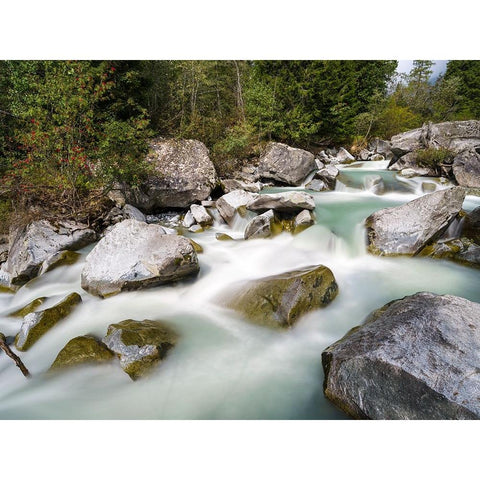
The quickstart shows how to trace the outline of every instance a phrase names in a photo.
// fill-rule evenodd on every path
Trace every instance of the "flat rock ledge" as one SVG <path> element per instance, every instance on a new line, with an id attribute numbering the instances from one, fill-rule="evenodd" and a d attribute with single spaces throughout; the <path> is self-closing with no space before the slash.
<path id="1" fill-rule="evenodd" d="M 322 361 L 325 374 L 324 389 L 325 396 L 354 419 L 480 419 L 480 305 L 460 297 L 422 292 L 394 301 L 373 312 L 361 327 L 356 327 L 322 353 Z"/>

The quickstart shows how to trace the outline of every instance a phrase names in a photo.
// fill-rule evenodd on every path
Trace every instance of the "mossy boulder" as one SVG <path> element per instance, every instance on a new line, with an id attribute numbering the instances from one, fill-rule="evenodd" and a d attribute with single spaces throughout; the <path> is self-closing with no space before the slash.
<path id="1" fill-rule="evenodd" d="M 336 296 L 338 292 L 338 287 L 333 274 L 327 267 L 320 265 L 259 279 L 233 288 L 223 293 L 219 299 L 221 304 L 242 313 L 252 322 L 272 327 L 291 327 L 304 314 L 315 309 L 328 305 Z"/>
<path id="2" fill-rule="evenodd" d="M 44 310 L 30 313 L 25 316 L 20 331 L 17 335 L 15 341 L 16 348 L 21 351 L 26 351 L 44 335 L 48 331 L 60 321 L 67 317 L 82 300 L 78 293 L 72 293 L 52 307 Z"/>
<path id="3" fill-rule="evenodd" d="M 121 365 L 124 371 L 134 380 L 135 380 L 147 374 L 164 358 L 167 353 L 176 343 L 178 336 L 171 328 L 159 321 L 153 321 L 149 320 L 137 321 L 129 319 L 109 326 L 106 335 L 102 340 L 105 345 L 118 356 Z"/>
<path id="4" fill-rule="evenodd" d="M 44 303 L 47 298 L 48 297 L 42 297 L 35 299 L 23 307 L 10 314 L 10 316 L 17 317 L 24 317 L 29 314 L 35 311 Z"/>
<path id="5" fill-rule="evenodd" d="M 193 240 L 191 239 L 189 239 L 193 247 L 195 252 L 198 253 L 203 253 L 204 251 L 203 247 L 199 244 Z"/>
<path id="6" fill-rule="evenodd" d="M 228 234 L 222 233 L 216 233 L 215 238 L 220 241 L 233 241 L 234 239 L 230 236 Z"/>
<path id="7" fill-rule="evenodd" d="M 62 368 L 71 367 L 76 365 L 92 363 L 103 363 L 111 361 L 114 357 L 114 355 L 105 345 L 95 338 L 91 336 L 79 336 L 69 341 L 59 353 L 50 368 L 50 370 L 57 370 Z"/>
<path id="8" fill-rule="evenodd" d="M 75 264 L 77 262 L 81 255 L 77 252 L 66 250 L 55 253 L 43 262 L 38 275 L 41 275 L 62 266 L 66 266 Z"/>

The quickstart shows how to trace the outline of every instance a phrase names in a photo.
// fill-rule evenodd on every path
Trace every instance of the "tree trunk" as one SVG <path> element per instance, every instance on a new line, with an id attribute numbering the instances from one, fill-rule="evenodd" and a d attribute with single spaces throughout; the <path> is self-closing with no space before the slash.
<path id="1" fill-rule="evenodd" d="M 0 349 L 4 351 L 6 355 L 10 357 L 15 363 L 25 377 L 30 377 L 30 373 L 21 360 L 10 348 L 6 343 L 6 339 L 4 335 L 0 332 Z"/>

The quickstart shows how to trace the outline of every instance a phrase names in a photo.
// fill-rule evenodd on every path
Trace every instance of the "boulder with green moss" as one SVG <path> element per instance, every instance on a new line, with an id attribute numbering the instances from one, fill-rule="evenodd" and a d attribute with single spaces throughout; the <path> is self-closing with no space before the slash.
<path id="1" fill-rule="evenodd" d="M 75 264 L 77 262 L 81 255 L 77 252 L 67 250 L 63 250 L 54 254 L 48 258 L 43 262 L 39 272 L 39 276 L 61 266 L 66 266 Z"/>
<path id="2" fill-rule="evenodd" d="M 10 316 L 17 317 L 24 317 L 29 314 L 35 311 L 44 303 L 47 298 L 48 297 L 40 297 L 35 299 L 23 307 L 17 310 L 10 314 Z"/>
<path id="3" fill-rule="evenodd" d="M 165 357 L 167 353 L 176 343 L 178 336 L 171 328 L 159 321 L 143 320 L 144 321 L 126 320 L 115 324 L 111 324 L 108 328 L 106 336 L 102 340 L 105 345 L 119 357 L 121 366 L 126 373 L 134 380 L 138 379 L 148 373 Z"/>
<path id="4" fill-rule="evenodd" d="M 284 192 L 259 195 L 245 206 L 247 209 L 253 211 L 261 211 L 263 212 L 271 209 L 277 212 L 281 212 L 293 214 L 301 211 L 305 209 L 310 210 L 315 210 L 315 202 L 313 196 L 305 192 L 295 191 Z"/>
<path id="5" fill-rule="evenodd" d="M 26 351 L 44 335 L 48 331 L 71 313 L 76 306 L 82 301 L 79 293 L 72 293 L 51 308 L 27 314 L 24 318 L 20 331 L 17 335 L 15 341 L 16 348 L 21 351 Z"/>
<path id="6" fill-rule="evenodd" d="M 333 274 L 327 267 L 319 265 L 251 281 L 246 284 L 239 285 L 223 292 L 219 298 L 220 303 L 241 313 L 252 322 L 272 327 L 290 327 L 305 313 L 328 305 L 336 296 L 338 292 L 338 287 Z"/>
<path id="7" fill-rule="evenodd" d="M 102 342 L 91 336 L 79 336 L 69 341 L 58 354 L 49 370 L 54 370 L 83 364 L 94 363 L 103 363 L 111 361 L 114 357 L 114 355 Z"/>

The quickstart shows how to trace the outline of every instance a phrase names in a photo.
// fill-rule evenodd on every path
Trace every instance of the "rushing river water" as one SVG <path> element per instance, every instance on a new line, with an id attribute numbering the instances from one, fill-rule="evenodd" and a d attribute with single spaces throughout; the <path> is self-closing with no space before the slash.
<path id="1" fill-rule="evenodd" d="M 82 295 L 83 303 L 66 319 L 52 329 L 21 357 L 32 374 L 32 379 L 26 380 L 10 359 L 0 353 L 0 418 L 9 419 L 341 419 L 346 417 L 325 399 L 322 392 L 323 375 L 321 356 L 323 349 L 340 338 L 352 327 L 361 323 L 368 313 L 390 301 L 420 291 L 457 295 L 480 303 L 480 271 L 450 262 L 425 258 L 382 258 L 366 254 L 363 220 L 371 213 L 382 208 L 399 205 L 422 195 L 421 183 L 430 179 L 404 179 L 385 169 L 385 162 L 364 162 L 343 168 L 335 191 L 316 193 L 316 225 L 295 236 L 285 233 L 273 238 L 244 241 L 217 241 L 214 234 L 224 232 L 236 239 L 242 239 L 247 219 L 241 219 L 232 228 L 218 225 L 202 233 L 190 235 L 205 249 L 199 256 L 200 274 L 194 281 L 128 293 L 101 300 L 86 293 L 80 288 L 80 276 L 85 256 L 92 247 L 82 250 L 82 259 L 72 266 L 58 268 L 25 285 L 14 295 L 0 293 L 0 330 L 6 335 L 16 335 L 22 320 L 7 315 L 39 296 L 48 296 L 50 305 L 74 290 Z M 214 304 L 214 296 L 231 283 L 276 274 L 312 264 L 324 264 L 333 271 L 339 286 L 339 295 L 328 307 L 305 315 L 290 331 L 275 331 L 248 323 L 237 314 Z M 108 325 L 128 318 L 162 320 L 172 325 L 180 333 L 180 340 L 152 375 L 134 382 L 116 364 L 84 366 L 53 375 L 45 373 L 63 346 L 73 337 L 86 334 L 104 336 Z M 378 196 L 364 190 L 365 177 L 380 174 L 386 184 L 386 194 Z M 480 198 L 468 196 L 463 206 L 468 211 L 480 205 Z"/>

